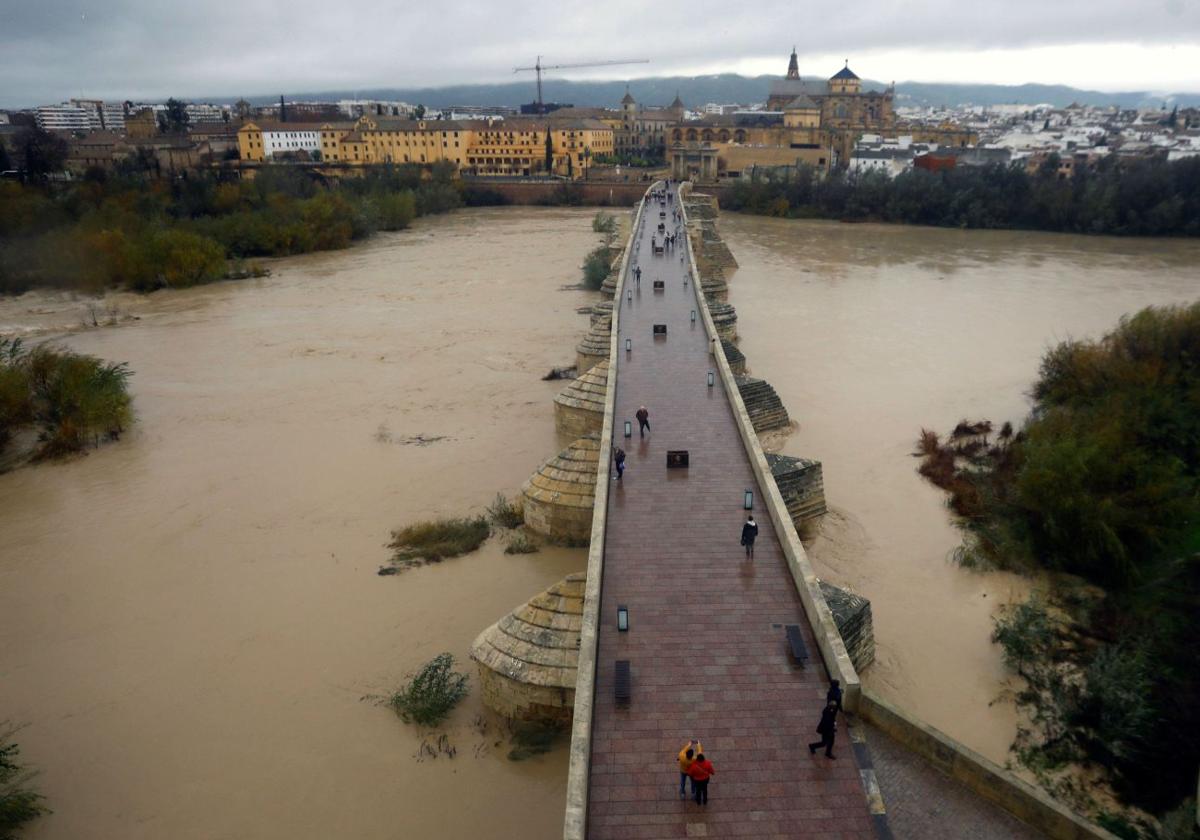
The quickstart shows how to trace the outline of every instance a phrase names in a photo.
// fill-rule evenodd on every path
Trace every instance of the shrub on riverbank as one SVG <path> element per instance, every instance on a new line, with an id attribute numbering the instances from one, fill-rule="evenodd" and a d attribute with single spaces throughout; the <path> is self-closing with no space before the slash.
<path id="1" fill-rule="evenodd" d="M 94 357 L 44 345 L 26 352 L 19 341 L 0 338 L 0 452 L 19 428 L 32 424 L 38 427 L 39 446 L 34 458 L 52 458 L 80 451 L 90 445 L 97 446 L 103 440 L 117 438 L 132 421 L 132 409 L 127 384 L 131 372 L 125 363 L 107 363 Z"/>
<path id="2" fill-rule="evenodd" d="M 723 208 L 773 216 L 867 220 L 966 228 L 1012 228 L 1096 234 L 1200 236 L 1200 159 L 1125 161 L 1110 156 L 1093 167 L 1077 167 L 1071 179 L 1059 180 L 1055 155 L 1037 171 L 1029 175 L 1021 165 L 962 166 L 934 173 L 914 168 L 891 179 L 877 170 L 851 174 L 838 170 L 821 177 L 812 167 L 803 166 L 788 176 L 764 174 L 736 181 L 722 204 Z"/>
<path id="3" fill-rule="evenodd" d="M 1073 761 L 1104 769 L 1123 800 L 1159 814 L 1175 806 L 1195 788 L 1194 769 L 1200 761 L 1200 652 L 1194 642 L 1200 603 L 1200 303 L 1185 307 L 1150 308 L 1126 319 L 1100 341 L 1066 341 L 1045 354 L 1033 393 L 1035 408 L 1018 434 L 1006 425 L 992 443 L 989 426 L 962 423 L 946 445 L 924 431 L 919 446 L 923 473 L 951 492 L 950 502 L 967 532 L 966 554 L 1006 568 L 1064 573 L 1050 577 L 1049 604 L 1027 604 L 997 622 L 996 639 L 1028 686 L 1018 697 L 1034 724 L 1018 741 L 1018 757 L 1047 777 Z"/>
<path id="4" fill-rule="evenodd" d="M 453 671 L 454 659 L 450 653 L 442 653 L 426 664 L 412 677 L 407 685 L 393 694 L 388 702 L 404 722 L 427 726 L 434 726 L 441 722 L 468 692 L 466 675 Z"/>
<path id="5" fill-rule="evenodd" d="M 16 729 L 0 721 L 0 840 L 16 840 L 16 831 L 29 822 L 50 811 L 44 804 L 44 797 L 38 793 L 29 784 L 34 774 L 23 767 L 19 761 L 20 747 L 11 740 Z"/>
<path id="6" fill-rule="evenodd" d="M 226 276 L 226 259 L 287 255 L 342 248 L 379 230 L 404 230 L 418 216 L 444 212 L 463 206 L 460 184 L 453 178 L 453 169 L 438 165 L 428 170 L 409 165 L 372 169 L 359 178 L 327 183 L 308 172 L 287 166 L 264 166 L 253 181 L 221 181 L 214 175 L 199 172 L 185 180 L 165 181 L 132 172 L 70 183 L 27 185 L 0 182 L 0 293 L 17 293 L 40 285 L 94 292 L 117 286 L 143 291 L 203 283 Z"/>

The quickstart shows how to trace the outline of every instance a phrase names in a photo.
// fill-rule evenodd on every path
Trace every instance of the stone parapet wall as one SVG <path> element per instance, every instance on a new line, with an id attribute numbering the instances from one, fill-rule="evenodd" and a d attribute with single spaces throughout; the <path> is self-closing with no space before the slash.
<path id="1" fill-rule="evenodd" d="M 928 761 L 936 768 L 973 791 L 1054 840 L 1118 840 L 1113 834 L 1093 824 L 1053 799 L 1047 794 L 936 729 L 916 720 L 869 691 L 863 691 L 857 710 L 858 714 L 903 746 Z"/>

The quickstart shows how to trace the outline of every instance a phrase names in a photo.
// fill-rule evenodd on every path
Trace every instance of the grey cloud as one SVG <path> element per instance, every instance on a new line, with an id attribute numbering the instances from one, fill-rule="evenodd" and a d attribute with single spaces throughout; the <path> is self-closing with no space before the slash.
<path id="1" fill-rule="evenodd" d="M 528 2 L 363 2 L 359 0 L 210 0 L 198 3 L 169 0 L 0 0 L 0 105 L 28 105 L 77 95 L 148 98 L 361 87 L 414 86 L 511 80 L 514 65 L 530 63 L 539 52 L 549 61 L 565 62 L 612 57 L 650 57 L 654 63 L 630 69 L 630 75 L 666 75 L 685 67 L 716 66 L 747 58 L 785 55 L 794 42 L 802 53 L 849 55 L 883 49 L 978 49 L 1130 41 L 1152 44 L 1195 44 L 1200 38 L 1200 0 L 1057 2 L 1041 0 L 965 3 L 862 0 L 845 13 L 816 14 L 813 6 L 773 0 L 740 6 L 721 0 L 670 0 L 655 4 L 618 0 L 603 4 Z M 954 80 L 958 68 L 947 67 L 943 79 Z"/>

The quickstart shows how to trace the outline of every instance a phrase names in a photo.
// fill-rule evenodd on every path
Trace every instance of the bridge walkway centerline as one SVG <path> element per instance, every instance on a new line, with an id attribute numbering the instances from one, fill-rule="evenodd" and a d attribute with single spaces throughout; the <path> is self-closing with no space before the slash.
<path id="1" fill-rule="evenodd" d="M 687 233 L 681 228 L 678 246 L 661 257 L 654 254 L 649 241 L 659 222 L 658 209 L 652 201 L 629 242 L 629 269 L 619 306 L 612 446 L 627 451 L 624 481 L 609 481 L 589 767 L 587 835 L 591 838 L 757 837 L 874 837 L 874 831 L 853 750 L 842 725 L 834 760 L 808 753 L 828 686 L 811 631 L 757 483 L 720 376 L 708 387 L 707 372 L 716 370 L 702 316 L 690 317 L 699 306 L 693 280 L 683 283 L 690 263 L 680 259 Z M 707 808 L 679 798 L 675 755 L 692 736 L 699 739 L 716 768 Z M 759 533 L 754 561 L 746 560 L 739 542 L 745 489 L 753 489 Z M 787 658 L 784 625 L 798 624 L 814 659 L 798 671 Z M 618 706 L 614 696 L 615 661 L 631 661 L 633 695 L 628 706 Z M 688 469 L 666 469 L 667 450 L 689 450 Z M 640 438 L 634 413 L 644 403 L 650 412 L 650 433 Z M 616 630 L 617 606 L 628 608 L 629 631 Z M 672 229 L 671 210 L 679 206 L 677 195 L 666 211 L 666 228 Z M 666 337 L 653 336 L 654 324 L 666 324 Z M 633 424 L 632 438 L 623 437 L 625 420 Z M 635 267 L 642 267 L 640 287 L 632 278 Z M 663 280 L 663 291 L 653 291 L 654 280 Z"/>

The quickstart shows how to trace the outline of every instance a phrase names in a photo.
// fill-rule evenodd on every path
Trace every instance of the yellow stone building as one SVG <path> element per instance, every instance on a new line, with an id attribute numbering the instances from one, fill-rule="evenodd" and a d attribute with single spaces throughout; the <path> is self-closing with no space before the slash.
<path id="1" fill-rule="evenodd" d="M 545 173 L 547 130 L 550 134 L 554 174 L 582 177 L 593 156 L 613 154 L 613 127 L 599 120 L 582 118 L 522 118 L 459 121 L 398 119 L 366 115 L 351 123 L 282 123 L 248 122 L 237 132 L 241 160 L 260 162 L 276 158 L 299 157 L 333 164 L 357 166 L 396 164 L 430 165 L 441 162 L 449 162 L 463 172 L 484 176 L 527 176 Z"/>

